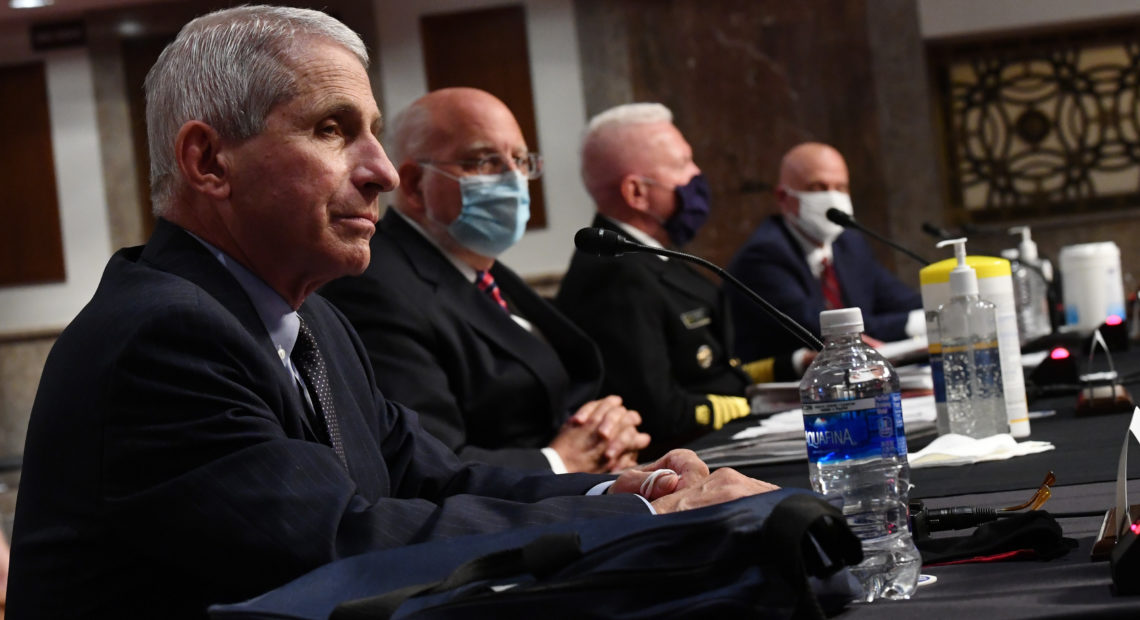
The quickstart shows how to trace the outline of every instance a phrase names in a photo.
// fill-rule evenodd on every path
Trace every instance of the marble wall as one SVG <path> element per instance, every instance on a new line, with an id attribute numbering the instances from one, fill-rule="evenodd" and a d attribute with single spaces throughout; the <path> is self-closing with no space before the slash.
<path id="1" fill-rule="evenodd" d="M 0 458 L 22 453 L 28 418 L 45 360 L 55 339 L 55 334 L 40 334 L 0 341 Z"/>
<path id="2" fill-rule="evenodd" d="M 754 228 L 777 209 L 770 188 L 776 182 L 780 158 L 787 149 L 807 139 L 832 143 L 846 156 L 851 173 L 853 202 L 860 221 L 871 228 L 916 242 L 920 223 L 926 219 L 940 220 L 942 211 L 922 45 L 914 3 L 909 0 L 848 1 L 808 0 L 797 2 L 742 0 L 601 1 L 578 0 L 578 29 L 588 112 L 592 114 L 615 104 L 633 100 L 663 102 L 675 112 L 675 121 L 693 146 L 695 160 L 708 178 L 713 192 L 713 214 L 688 250 L 724 265 Z M 917 265 L 881 247 L 875 248 L 882 261 L 910 282 L 917 283 Z"/>

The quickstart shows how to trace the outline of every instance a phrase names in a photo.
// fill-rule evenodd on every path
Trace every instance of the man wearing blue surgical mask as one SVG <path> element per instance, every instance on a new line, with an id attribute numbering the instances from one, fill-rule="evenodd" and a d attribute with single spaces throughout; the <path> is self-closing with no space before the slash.
<path id="1" fill-rule="evenodd" d="M 630 254 L 614 260 L 576 252 L 562 283 L 557 301 L 559 307 L 597 342 L 602 351 L 606 369 L 605 390 L 621 395 L 627 406 L 637 409 L 644 419 L 643 427 L 653 438 L 652 452 L 664 450 L 749 413 L 745 390 L 751 382 L 795 378 L 790 359 L 742 364 L 732 355 L 730 327 L 722 294 L 712 282 L 683 262 L 645 254 Z M 660 247 L 682 247 L 691 240 L 709 216 L 710 190 L 693 157 L 692 149 L 672 120 L 672 112 L 659 103 L 625 104 L 600 113 L 589 122 L 581 149 L 582 178 L 599 212 L 592 225 L 617 232 L 645 244 Z"/>
<path id="2" fill-rule="evenodd" d="M 867 336 L 883 341 L 894 341 L 925 333 L 925 323 L 919 294 L 901 282 L 875 260 L 864 238 L 855 230 L 845 230 L 827 219 L 826 212 L 833 207 L 853 216 L 847 165 L 839 151 L 828 145 L 809 141 L 790 149 L 782 160 L 776 196 L 782 212 L 761 224 L 731 262 L 728 271 L 764 296 L 769 302 L 819 335 L 819 313 L 826 309 L 857 306 L 862 310 Z M 734 312 L 737 348 L 744 355 L 779 355 L 799 347 L 799 341 L 737 291 L 726 289 Z"/>
<path id="3" fill-rule="evenodd" d="M 390 152 L 400 175 L 401 185 L 371 242 L 372 262 L 363 275 L 332 282 L 321 293 L 340 308 L 362 336 L 383 393 L 420 413 L 423 426 L 466 460 L 562 473 L 616 471 L 633 465 L 650 438 L 636 429 L 642 418 L 614 396 L 598 399 L 602 373 L 600 356 L 592 341 L 495 258 L 522 238 L 529 216 L 529 181 L 542 173 L 542 157 L 528 151 L 517 121 L 503 102 L 486 92 L 470 88 L 448 88 L 424 96 L 397 117 L 390 131 Z"/>

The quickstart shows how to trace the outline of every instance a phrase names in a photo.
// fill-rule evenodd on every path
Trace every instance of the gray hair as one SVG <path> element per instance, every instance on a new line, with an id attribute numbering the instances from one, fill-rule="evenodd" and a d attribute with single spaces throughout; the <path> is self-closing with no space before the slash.
<path id="1" fill-rule="evenodd" d="M 315 39 L 324 39 L 340 45 L 354 54 L 366 69 L 368 65 L 367 51 L 359 36 L 341 22 L 322 12 L 307 9 L 265 6 L 244 6 L 217 11 L 197 18 L 185 25 L 173 42 L 164 49 L 145 79 L 146 105 L 153 209 L 156 216 L 165 214 L 173 202 L 178 174 L 173 148 L 178 132 L 187 121 L 198 120 L 210 125 L 224 139 L 241 140 L 258 134 L 263 130 L 266 117 L 275 105 L 290 99 L 296 94 L 295 71 L 290 63 L 296 50 Z"/>
<path id="2" fill-rule="evenodd" d="M 605 127 L 646 123 L 673 122 L 673 115 L 670 109 L 661 103 L 631 103 L 619 105 L 608 109 L 591 118 L 586 128 L 583 142 L 589 139 L 590 135 Z"/>
<path id="3" fill-rule="evenodd" d="M 670 108 L 660 103 L 630 103 L 616 106 L 595 115 L 588 123 L 580 145 L 581 176 L 586 189 L 597 202 L 601 201 L 613 178 L 627 161 L 629 146 L 625 141 L 623 129 L 637 124 L 670 123 L 674 120 Z"/>

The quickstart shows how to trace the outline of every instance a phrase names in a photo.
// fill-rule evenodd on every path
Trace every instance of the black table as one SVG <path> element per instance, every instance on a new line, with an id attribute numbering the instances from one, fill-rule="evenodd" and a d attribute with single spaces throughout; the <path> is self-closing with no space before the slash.
<path id="1" fill-rule="evenodd" d="M 1113 597 L 1108 562 L 1090 562 L 1089 554 L 1103 519 L 1099 516 L 1057 518 L 1065 536 L 1077 540 L 1078 547 L 1062 558 L 1049 561 L 1023 561 L 926 567 L 921 572 L 938 577 L 935 583 L 920 587 L 911 600 L 855 605 L 841 617 L 860 618 L 1004 618 L 1119 617 L 1140 618 L 1140 596 Z M 922 498 L 928 507 L 967 506 L 999 507 L 1019 504 L 1028 499 L 1050 469 L 1058 477 L 1051 500 L 1042 508 L 1055 514 L 1102 512 L 1114 503 L 1118 456 L 1132 413 L 1076 417 L 1076 395 L 1063 395 L 1031 402 L 1029 410 L 1053 410 L 1055 415 L 1033 420 L 1030 439 L 1054 443 L 1054 450 L 1008 460 L 953 467 L 919 469 L 912 472 L 912 498 Z M 738 467 L 745 474 L 786 487 L 810 487 L 806 461 Z M 1140 352 L 1114 355 L 1117 368 L 1130 392 L 1140 398 Z M 725 444 L 738 431 L 757 422 L 747 417 L 689 445 L 695 449 Z M 1140 503 L 1140 446 L 1130 440 L 1128 473 L 1131 503 Z"/>
<path id="2" fill-rule="evenodd" d="M 921 618 L 927 620 L 976 618 L 980 620 L 1046 618 L 1140 618 L 1140 596 L 1113 596 L 1108 561 L 1093 562 L 1088 558 L 1103 518 L 1099 517 L 1058 518 L 1065 536 L 1076 540 L 1079 546 L 1063 557 L 1046 562 L 1029 560 L 981 564 L 966 564 L 924 567 L 922 573 L 936 576 L 937 582 L 923 586 L 908 601 L 878 601 L 872 604 L 854 604 L 840 618 Z M 1054 488 L 1054 495 L 1044 508 L 1055 514 L 1107 507 L 1114 501 L 1115 483 L 1090 483 Z M 1019 503 L 1031 495 L 1032 488 L 995 493 L 965 495 L 926 501 L 929 507 L 942 507 L 962 505 L 1003 506 Z M 1129 498 L 1140 498 L 1140 481 L 1130 481 Z"/>

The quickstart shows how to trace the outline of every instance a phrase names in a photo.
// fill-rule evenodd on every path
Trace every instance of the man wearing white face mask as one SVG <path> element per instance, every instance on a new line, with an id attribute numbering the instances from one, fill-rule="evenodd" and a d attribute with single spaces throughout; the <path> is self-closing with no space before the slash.
<path id="1" fill-rule="evenodd" d="M 827 219 L 826 212 L 833 207 L 853 216 L 847 166 L 841 154 L 831 146 L 808 141 L 793 148 L 783 157 L 776 195 L 782 213 L 762 223 L 732 260 L 728 270 L 787 314 L 819 335 L 819 313 L 826 309 L 857 306 L 862 310 L 867 335 L 882 341 L 894 341 L 923 333 L 926 329 L 919 294 L 902 283 L 875 260 L 864 238 L 856 231 L 847 231 Z M 800 347 L 799 341 L 764 313 L 754 303 L 731 288 L 726 288 L 734 314 L 737 352 L 743 356 L 781 355 Z"/>
<path id="2" fill-rule="evenodd" d="M 363 275 L 332 282 L 321 293 L 343 311 L 365 342 L 380 388 L 393 399 L 419 412 L 423 425 L 465 460 L 559 472 L 612 472 L 635 464 L 638 451 L 648 445 L 649 437 L 635 429 L 642 419 L 613 396 L 597 400 L 602 377 L 601 357 L 592 341 L 495 258 L 521 238 L 529 217 L 528 179 L 538 178 L 543 160 L 528 150 L 516 120 L 503 102 L 486 92 L 469 88 L 448 88 L 424 96 L 399 115 L 393 125 L 390 153 L 402 180 L 393 204 L 381 221 L 371 242 L 372 262 Z"/>

